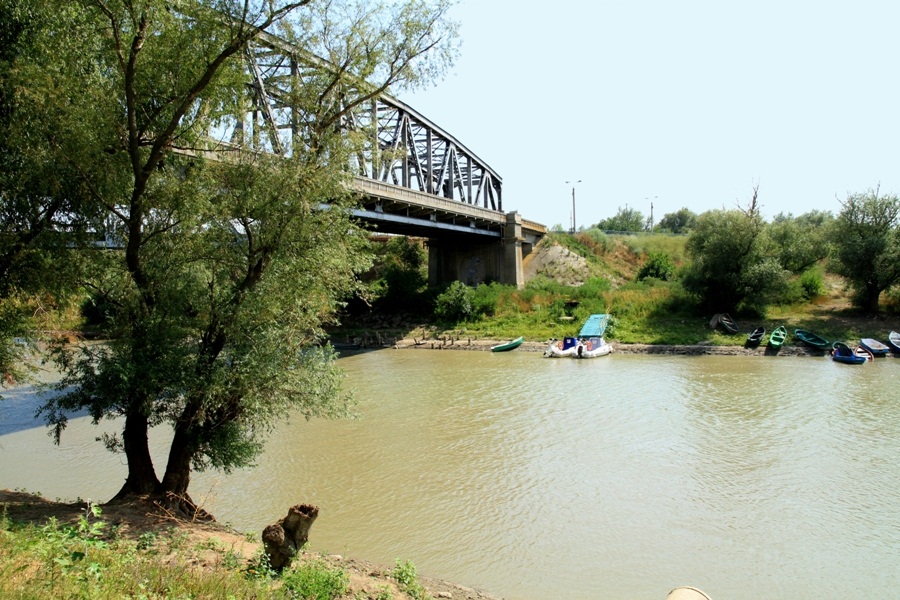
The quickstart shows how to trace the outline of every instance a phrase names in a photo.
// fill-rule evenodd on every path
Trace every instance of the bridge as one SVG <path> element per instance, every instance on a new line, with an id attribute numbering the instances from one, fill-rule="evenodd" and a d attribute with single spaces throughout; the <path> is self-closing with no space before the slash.
<path id="1" fill-rule="evenodd" d="M 363 146 L 350 160 L 354 188 L 362 195 L 361 205 L 352 212 L 354 217 L 378 232 L 426 238 L 429 255 L 429 283 L 433 285 L 458 280 L 473 285 L 490 280 L 520 286 L 524 285 L 522 259 L 547 232 L 546 226 L 523 219 L 517 212 L 504 212 L 501 177 L 462 143 L 409 106 L 383 93 L 366 95 L 365 82 L 358 82 L 357 96 L 366 99 L 351 108 L 340 126 L 365 136 Z M 237 118 L 220 138 L 231 143 L 251 143 L 255 149 L 290 156 L 306 115 L 292 101 L 305 80 L 335 67 L 274 35 L 262 34 L 248 50 L 245 57 L 253 83 L 251 92 L 252 104 L 247 115 Z"/>

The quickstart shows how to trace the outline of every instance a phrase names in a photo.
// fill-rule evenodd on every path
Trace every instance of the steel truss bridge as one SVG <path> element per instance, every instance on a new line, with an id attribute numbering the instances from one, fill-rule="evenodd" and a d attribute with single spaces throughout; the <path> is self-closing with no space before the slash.
<path id="1" fill-rule="evenodd" d="M 350 91 L 357 103 L 341 117 L 340 126 L 347 131 L 363 135 L 363 142 L 348 166 L 355 176 L 355 187 L 363 196 L 362 205 L 353 212 L 357 218 L 376 225 L 378 231 L 433 238 L 457 236 L 502 239 L 507 220 L 503 205 L 502 180 L 498 173 L 455 138 L 406 104 L 385 94 L 371 94 L 360 84 Z M 289 156 L 297 143 L 304 144 L 302 130 L 315 117 L 306 113 L 294 102 L 306 82 L 321 78 L 323 72 L 334 72 L 336 67 L 276 36 L 262 33 L 247 51 L 245 57 L 252 80 L 252 103 L 246 115 L 237 118 L 216 137 L 230 144 L 249 145 L 256 150 Z M 542 224 L 524 221 L 525 235 L 534 242 L 547 232 Z"/>

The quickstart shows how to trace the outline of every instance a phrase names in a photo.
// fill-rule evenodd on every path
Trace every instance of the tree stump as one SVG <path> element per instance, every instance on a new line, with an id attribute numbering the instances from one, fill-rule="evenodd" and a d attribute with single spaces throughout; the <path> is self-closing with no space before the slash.
<path id="1" fill-rule="evenodd" d="M 262 537 L 266 554 L 271 568 L 280 571 L 289 565 L 293 559 L 308 541 L 309 531 L 318 514 L 318 506 L 302 504 L 291 507 L 288 512 L 287 516 L 274 523 L 269 525 L 263 530 Z"/>

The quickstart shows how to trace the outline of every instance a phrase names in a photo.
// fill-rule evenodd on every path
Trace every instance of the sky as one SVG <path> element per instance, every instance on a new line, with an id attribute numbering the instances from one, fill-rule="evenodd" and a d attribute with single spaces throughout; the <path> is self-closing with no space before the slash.
<path id="1" fill-rule="evenodd" d="M 896 44 L 900 1 L 758 0 L 753 2 L 634 0 L 461 0 L 450 15 L 460 23 L 461 55 L 447 76 L 428 89 L 396 95 L 450 134 L 502 176 L 504 209 L 545 225 L 571 227 L 573 187 L 577 228 L 588 227 L 628 206 L 658 219 L 685 206 L 698 214 L 708 210 L 746 206 L 757 187 L 762 214 L 768 219 L 781 212 L 797 215 L 816 209 L 837 213 L 849 195 L 879 189 L 881 194 L 900 194 L 900 49 Z"/>

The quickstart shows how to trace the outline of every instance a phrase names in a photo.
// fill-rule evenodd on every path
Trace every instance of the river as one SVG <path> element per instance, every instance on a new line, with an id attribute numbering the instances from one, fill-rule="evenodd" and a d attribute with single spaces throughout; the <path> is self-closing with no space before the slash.
<path id="1" fill-rule="evenodd" d="M 511 599 L 606 598 L 661 600 L 674 586 L 691 584 L 718 599 L 896 597 L 900 590 L 900 361 L 889 357 L 857 368 L 819 357 L 745 357 L 613 355 L 592 360 L 544 359 L 539 353 L 384 350 L 339 359 L 358 402 L 359 418 L 353 421 L 293 420 L 278 427 L 256 469 L 195 475 L 191 495 L 220 519 L 244 531 L 259 531 L 296 503 L 316 503 L 322 511 L 311 532 L 311 548 L 392 565 L 396 558 L 412 560 L 422 575 L 452 580 Z M 121 458 L 103 451 L 87 418 L 73 419 L 59 448 L 30 419 L 34 401 L 26 387 L 0 405 L 0 486 L 41 492 L 45 497 L 109 499 L 126 474 Z M 152 438 L 157 464 L 163 464 L 165 432 Z"/>

